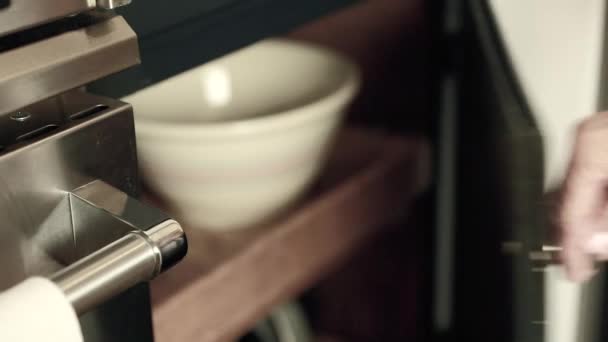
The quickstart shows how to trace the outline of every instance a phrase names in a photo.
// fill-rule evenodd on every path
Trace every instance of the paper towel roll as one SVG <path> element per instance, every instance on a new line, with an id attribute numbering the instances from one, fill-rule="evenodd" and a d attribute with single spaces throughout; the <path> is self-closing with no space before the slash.
<path id="1" fill-rule="evenodd" d="M 47 279 L 38 277 L 28 279 L 12 288 L 0 293 L 0 341 L 21 342 L 81 342 L 83 339 L 77 315 L 63 293 L 54 283 Z"/>

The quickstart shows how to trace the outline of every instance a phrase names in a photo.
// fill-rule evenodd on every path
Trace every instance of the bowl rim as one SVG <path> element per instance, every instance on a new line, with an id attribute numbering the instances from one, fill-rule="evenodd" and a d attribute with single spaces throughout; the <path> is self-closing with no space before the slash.
<path id="1" fill-rule="evenodd" d="M 187 122 L 174 122 L 143 118 L 135 115 L 135 128 L 138 138 L 149 136 L 169 136 L 173 138 L 188 139 L 205 137 L 214 138 L 223 138 L 230 135 L 243 135 L 256 134 L 299 125 L 311 121 L 338 114 L 327 111 L 315 110 L 316 108 L 346 105 L 358 91 L 361 85 L 361 73 L 358 66 L 350 59 L 341 53 L 313 43 L 298 41 L 282 38 L 270 38 L 257 43 L 264 44 L 295 47 L 301 50 L 308 49 L 313 49 L 325 57 L 343 65 L 346 74 L 343 80 L 331 91 L 294 108 L 270 113 L 250 118 L 226 121 L 204 122 L 197 123 Z M 205 66 L 202 64 L 174 76 L 168 80 Z M 129 102 L 128 98 L 150 87 L 146 87 L 132 94 L 125 96 L 122 100 Z"/>

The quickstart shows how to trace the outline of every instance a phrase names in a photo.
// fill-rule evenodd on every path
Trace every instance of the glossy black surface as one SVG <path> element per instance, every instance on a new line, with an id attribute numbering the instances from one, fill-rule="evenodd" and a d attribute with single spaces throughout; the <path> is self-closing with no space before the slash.
<path id="1" fill-rule="evenodd" d="M 543 341 L 544 320 L 543 303 L 543 272 L 534 272 L 528 253 L 537 249 L 545 240 L 545 211 L 543 195 L 544 160 L 542 140 L 530 108 L 512 67 L 486 0 L 465 1 L 464 30 L 458 46 L 461 58 L 459 65 L 460 94 L 456 193 L 456 248 L 454 302 L 454 337 L 458 340 L 480 341 L 484 340 L 530 342 Z M 506 251 L 505 243 L 518 246 L 516 251 Z"/>

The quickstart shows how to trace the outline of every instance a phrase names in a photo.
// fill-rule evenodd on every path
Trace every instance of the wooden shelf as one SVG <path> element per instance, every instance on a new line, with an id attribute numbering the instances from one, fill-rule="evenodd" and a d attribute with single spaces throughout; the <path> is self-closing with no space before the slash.
<path id="1" fill-rule="evenodd" d="M 236 233 L 210 233 L 194 229 L 187 230 L 191 250 L 184 261 L 152 283 L 153 316 L 157 341 L 227 341 L 242 335 L 276 305 L 297 295 L 314 284 L 337 267 L 373 235 L 381 232 L 383 227 L 404 217 L 412 199 L 426 186 L 429 174 L 428 147 L 422 139 L 385 136 L 369 132 L 350 129 L 339 139 L 333 155 L 317 187 L 308 198 L 283 219 L 269 226 Z"/>

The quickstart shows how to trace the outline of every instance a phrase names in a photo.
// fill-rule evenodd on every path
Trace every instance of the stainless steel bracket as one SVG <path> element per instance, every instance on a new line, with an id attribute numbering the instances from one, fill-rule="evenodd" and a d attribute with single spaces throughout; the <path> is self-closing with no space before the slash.
<path id="1" fill-rule="evenodd" d="M 179 224 L 161 212 L 130 197 L 126 194 L 101 181 L 95 181 L 69 193 L 73 224 L 95 224 L 105 218 L 110 218 L 107 224 L 126 225 L 130 231 L 126 235 L 49 277 L 64 291 L 77 313 L 84 313 L 120 293 L 141 282 L 150 280 L 182 259 L 187 251 L 187 241 L 183 230 Z"/>
<path id="2" fill-rule="evenodd" d="M 140 59 L 137 36 L 122 17 L 116 16 L 96 24 L 61 34 L 0 53 L 0 115 L 7 113 L 87 84 L 93 81 L 139 63 Z M 3 19 L 0 14 L 0 24 Z"/>
<path id="3" fill-rule="evenodd" d="M 184 234 L 180 226 L 165 214 L 138 201 L 141 191 L 138 179 L 135 134 L 131 105 L 119 101 L 75 90 L 24 108 L 0 117 L 0 238 L 0 262 L 3 272 L 0 282 L 0 291 L 10 287 L 33 275 L 51 278 L 63 289 L 79 314 L 90 311 L 84 318 L 97 324 L 119 326 L 135 312 L 148 318 L 149 307 L 146 302 L 139 302 L 127 312 L 113 312 L 112 320 L 100 313 L 113 306 L 112 301 L 105 301 L 138 283 L 148 281 L 175 263 L 186 253 L 187 246 Z"/>

